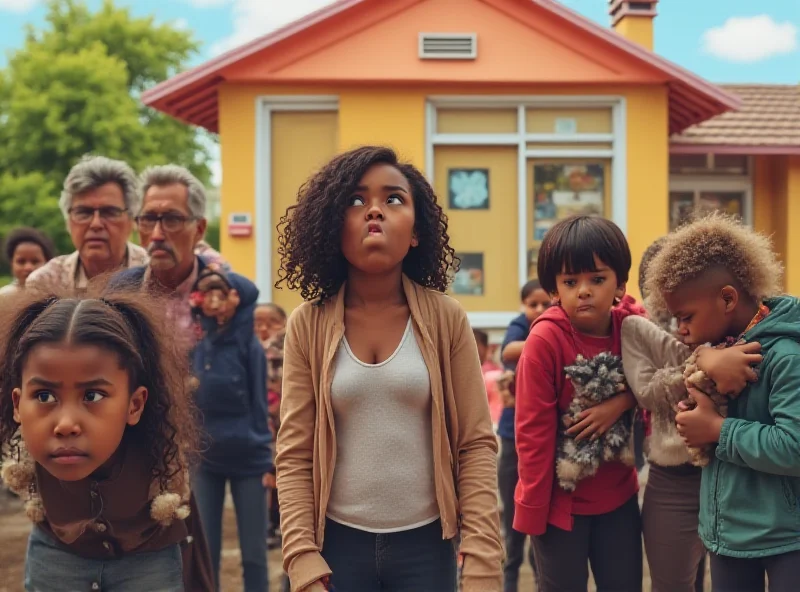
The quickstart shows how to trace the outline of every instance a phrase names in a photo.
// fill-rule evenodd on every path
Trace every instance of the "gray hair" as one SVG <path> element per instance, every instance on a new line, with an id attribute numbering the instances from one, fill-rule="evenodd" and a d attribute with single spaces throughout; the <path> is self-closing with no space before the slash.
<path id="1" fill-rule="evenodd" d="M 164 186 L 174 184 L 181 184 L 186 186 L 188 206 L 191 215 L 198 218 L 204 218 L 206 210 L 206 193 L 203 185 L 187 168 L 174 164 L 148 167 L 141 175 L 141 193 L 143 197 L 152 186 Z"/>
<path id="2" fill-rule="evenodd" d="M 65 218 L 68 218 L 73 199 L 77 196 L 87 193 L 109 183 L 116 183 L 122 191 L 125 208 L 132 214 L 138 210 L 140 203 L 140 196 L 138 192 L 138 182 L 135 173 L 127 163 L 101 156 L 85 155 L 69 172 L 64 182 L 59 204 L 61 210 Z"/>

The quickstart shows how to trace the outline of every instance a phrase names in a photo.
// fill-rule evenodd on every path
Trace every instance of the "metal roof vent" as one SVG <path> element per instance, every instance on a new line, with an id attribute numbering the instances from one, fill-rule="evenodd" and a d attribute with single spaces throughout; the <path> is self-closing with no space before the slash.
<path id="1" fill-rule="evenodd" d="M 474 60 L 477 56 L 477 34 L 473 33 L 419 33 L 419 59 L 439 59 L 446 60 L 457 59 Z"/>

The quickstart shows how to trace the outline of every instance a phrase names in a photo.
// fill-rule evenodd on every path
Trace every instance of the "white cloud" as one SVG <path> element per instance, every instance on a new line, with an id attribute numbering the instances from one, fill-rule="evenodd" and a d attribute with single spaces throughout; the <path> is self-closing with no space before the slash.
<path id="1" fill-rule="evenodd" d="M 182 18 L 175 19 L 172 24 L 175 29 L 182 30 L 186 30 L 189 28 L 189 24 L 187 20 L 187 19 L 180 17 Z"/>
<path id="2" fill-rule="evenodd" d="M 790 22 L 777 22 L 767 15 L 760 15 L 751 17 L 731 17 L 721 26 L 710 29 L 703 34 L 703 47 L 706 52 L 718 58 L 731 62 L 750 63 L 761 61 L 775 56 L 794 52 L 798 49 L 797 27 Z"/>
<path id="3" fill-rule="evenodd" d="M 40 0 L 0 0 L 0 11 L 6 11 L 23 13 L 33 8 Z"/>
<path id="4" fill-rule="evenodd" d="M 332 0 L 232 0 L 233 32 L 228 36 L 213 44 L 210 51 L 212 55 L 217 55 L 255 39 L 291 22 L 305 15 L 332 3 Z M 194 3 L 201 2 L 211 2 L 215 0 L 189 0 Z"/>

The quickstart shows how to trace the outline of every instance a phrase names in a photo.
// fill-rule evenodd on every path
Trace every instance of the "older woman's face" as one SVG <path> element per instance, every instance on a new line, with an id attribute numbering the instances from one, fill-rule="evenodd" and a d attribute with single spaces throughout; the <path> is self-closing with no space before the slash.
<path id="1" fill-rule="evenodd" d="M 82 263 L 89 268 L 114 268 L 122 263 L 126 252 L 126 245 L 132 231 L 133 222 L 130 213 L 126 212 L 122 188 L 115 183 L 108 183 L 97 188 L 74 197 L 69 212 L 68 227 L 72 241 L 78 251 Z"/>

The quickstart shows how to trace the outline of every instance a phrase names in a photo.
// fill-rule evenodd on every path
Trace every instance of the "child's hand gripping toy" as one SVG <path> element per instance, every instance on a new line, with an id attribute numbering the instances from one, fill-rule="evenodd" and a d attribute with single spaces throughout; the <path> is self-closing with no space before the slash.
<path id="1" fill-rule="evenodd" d="M 556 471 L 560 486 L 567 491 L 573 491 L 580 480 L 596 473 L 601 462 L 620 461 L 630 466 L 634 466 L 634 456 L 631 447 L 632 425 L 632 414 L 627 412 L 615 422 L 609 430 L 596 439 L 585 439 L 577 441 L 565 431 L 579 421 L 579 415 L 584 411 L 625 391 L 626 385 L 620 357 L 606 351 L 589 360 L 578 355 L 573 365 L 565 368 L 566 375 L 572 381 L 575 393 L 567 412 L 561 417 L 556 465 Z"/>
<path id="2" fill-rule="evenodd" d="M 208 318 L 216 319 L 218 325 L 223 326 L 233 317 L 240 302 L 237 290 L 233 288 L 224 272 L 215 264 L 209 264 L 199 275 L 192 289 L 190 300 L 193 313 Z"/>
<path id="3" fill-rule="evenodd" d="M 695 388 L 709 396 L 716 406 L 719 413 L 722 417 L 727 417 L 727 412 L 729 397 L 719 393 L 714 382 L 697 366 L 698 348 L 692 354 L 685 363 L 683 375 L 687 386 Z M 695 466 L 703 467 L 709 464 L 713 452 L 714 444 L 701 447 L 686 446 L 690 456 L 690 463 Z M 682 402 L 687 411 L 696 408 L 698 402 L 690 395 Z M 727 342 L 714 347 L 719 350 L 729 347 Z M 681 410 L 676 404 L 675 411 L 677 412 Z M 735 346 L 745 342 L 741 339 Z"/>

